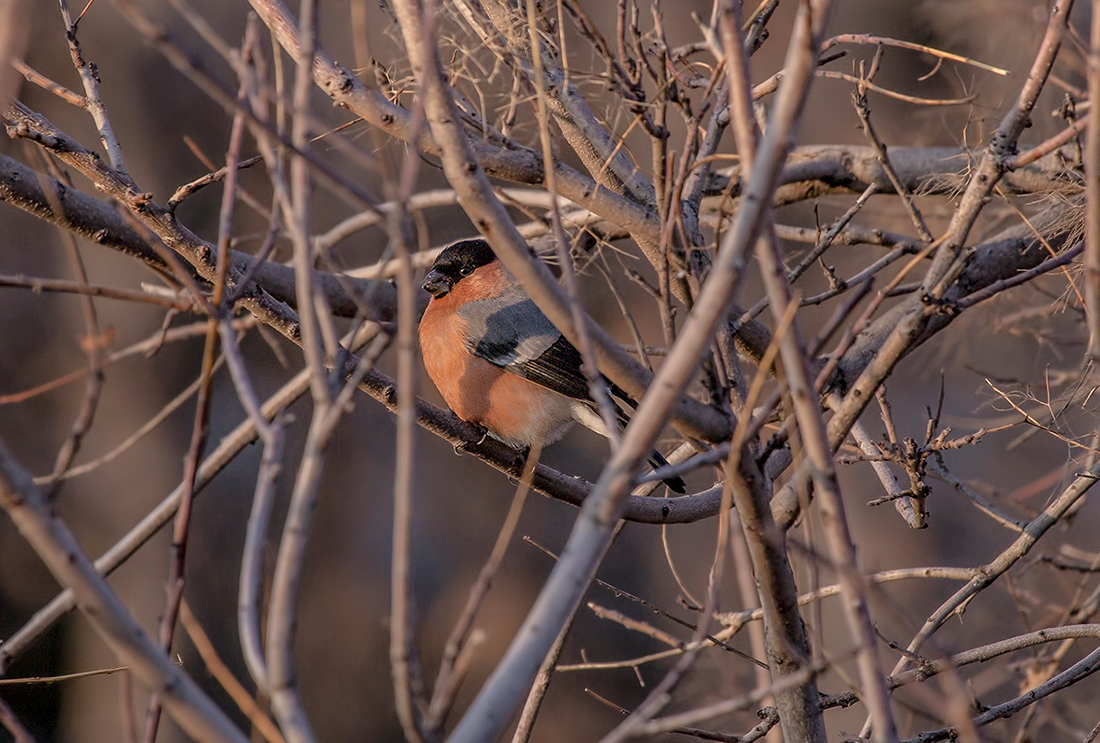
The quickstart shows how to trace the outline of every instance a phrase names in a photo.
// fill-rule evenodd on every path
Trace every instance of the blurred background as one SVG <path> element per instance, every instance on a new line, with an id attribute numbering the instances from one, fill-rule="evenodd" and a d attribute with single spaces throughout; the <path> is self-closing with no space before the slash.
<path id="1" fill-rule="evenodd" d="M 303 700 L 321 741 L 399 740 L 387 651 L 394 445 L 394 417 L 360 394 L 333 440 L 306 566 L 297 651 Z M 927 55 L 889 49 L 877 84 L 924 97 L 974 96 L 969 106 L 921 107 L 872 94 L 875 124 L 887 145 L 980 146 L 1016 96 L 1045 27 L 1048 3 L 1038 0 L 840 0 L 832 17 L 831 32 L 877 34 L 933 46 L 1011 70 L 1004 78 L 960 66 L 929 76 L 937 62 Z M 1065 279 L 1053 277 L 978 307 L 905 360 L 887 387 L 900 434 L 920 439 L 943 387 L 944 423 L 960 435 L 1012 419 L 985 380 L 1045 397 L 1050 379 L 1079 368 L 1087 336 L 1078 307 L 1064 301 Z M 134 178 L 161 203 L 180 185 L 209 171 L 196 154 L 222 162 L 231 122 L 223 111 L 142 39 L 108 1 L 91 6 L 78 27 L 85 56 L 98 64 L 103 96 Z M 516 483 L 421 431 L 414 534 L 417 627 L 426 675 L 433 679 L 446 636 L 504 520 Z M 47 474 L 85 399 L 83 378 L 33 395 L 22 394 L 86 366 L 83 317 L 77 297 L 3 287 L 0 299 L 0 437 L 35 474 Z M 890 506 L 865 507 L 882 492 L 867 463 L 842 468 L 842 484 L 863 569 L 870 573 L 904 566 L 981 566 L 1016 536 L 982 515 L 950 487 L 931 480 L 930 528 L 912 532 Z M 115 459 L 64 483 L 55 506 L 90 556 L 97 557 L 180 483 L 195 405 L 191 401 Z M 240 554 L 260 451 L 253 445 L 198 495 L 190 537 L 185 597 L 223 658 L 242 680 L 247 677 L 236 638 L 236 595 Z M 628 523 L 599 573 L 601 579 L 692 623 L 668 559 L 695 597 L 704 594 L 718 527 L 714 519 L 670 529 Z M 1025 521 L 1072 475 L 1075 455 L 1063 440 L 1017 427 L 943 457 L 949 469 Z M 0 686 L 0 693 L 41 743 L 124 740 L 123 703 L 129 696 L 139 729 L 146 703 L 145 691 L 121 672 L 48 685 Z M 76 465 L 109 453 L 198 377 L 203 340 L 198 336 L 108 365 L 100 408 Z M 1006 586 L 986 592 L 935 637 L 934 652 L 951 652 L 1058 622 L 1061 611 L 1096 582 L 1031 561 Z M 632 709 L 676 660 L 628 668 L 558 673 L 533 740 L 594 740 L 622 717 L 585 690 Z M 458 706 L 467 703 L 504 650 L 552 567 L 552 558 L 516 537 L 477 622 L 487 634 Z M 0 641 L 13 633 L 56 594 L 59 587 L 6 518 L 0 518 Z M 117 661 L 81 616 L 70 615 L 42 637 L 7 670 L 12 679 L 115 667 Z M 0 203 L 0 274 L 71 278 L 69 258 L 58 230 Z M 113 575 L 110 583 L 145 626 L 153 629 L 164 606 L 169 541 L 165 530 Z M 875 591 L 879 633 L 902 646 L 958 583 L 905 580 Z M 564 663 L 632 658 L 667 647 L 582 610 L 562 658 Z M 846 82 L 820 80 L 813 93 L 799 143 L 864 144 Z M 672 711 L 735 695 L 755 684 L 751 663 L 712 648 L 679 690 Z M 1040 709 L 1031 729 L 1036 741 L 1080 740 L 1096 721 L 1097 682 L 1089 679 Z M 33 2 L 27 64 L 59 83 L 79 90 L 56 6 Z M 157 334 L 165 319 L 161 309 L 97 299 L 96 308 L 114 351 Z M 300 368 L 300 352 L 287 343 L 252 331 L 244 344 L 260 393 L 273 391 Z M 517 533 L 557 553 L 570 531 L 576 509 L 534 494 L 528 500 Z M 1065 86 L 1049 85 L 1025 141 L 1037 142 L 1064 126 L 1052 113 L 1070 88 L 1084 86 L 1083 57 L 1071 39 L 1056 73 Z M 543 454 L 545 463 L 593 479 L 607 454 L 604 441 L 578 430 Z M 155 279 L 138 262 L 94 245 L 80 244 L 91 282 L 133 287 Z M 40 89 L 24 83 L 18 98 L 91 148 L 99 144 L 90 118 Z M 232 71 L 166 3 L 145 3 L 182 47 L 233 88 Z M 1070 548 L 1096 555 L 1098 512 L 1091 502 L 1044 539 L 1044 554 Z M 350 66 L 355 58 L 348 1 L 321 2 L 321 43 L 332 56 Z M 371 54 L 396 80 L 407 67 L 386 9 L 368 3 Z M 238 45 L 249 10 L 246 2 L 193 0 L 193 8 L 227 44 Z M 1001 663 L 990 672 L 969 673 L 971 694 L 989 705 L 1017 694 L 1026 669 Z M 664 4 L 666 33 L 673 45 L 695 40 L 712 6 L 699 0 Z M 752 61 L 759 81 L 780 69 L 795 2 L 783 2 L 770 25 L 772 36 Z M 187 200 L 179 220 L 204 239 L 215 239 L 220 188 L 208 188 Z M 457 206 L 424 212 L 424 241 L 434 247 L 475 232 Z M 216 377 L 209 448 L 244 417 L 225 371 Z M 780 211 L 779 221 L 806 226 L 829 223 L 849 207 L 851 197 L 828 197 Z M 380 258 L 387 235 L 375 227 L 340 243 L 335 254 L 348 269 Z M 625 324 L 598 278 L 585 277 L 584 305 L 619 339 L 629 340 Z M 593 587 L 588 598 L 687 639 L 691 633 L 604 588 Z M 283 510 L 310 413 L 307 401 L 295 405 L 279 507 Z M 233 708 L 181 631 L 177 633 L 178 661 L 227 709 Z M 883 197 L 859 218 L 863 224 L 912 233 L 899 202 Z M 642 289 L 622 283 L 648 343 L 661 343 L 659 320 Z M 842 655 L 851 645 L 834 599 L 826 602 L 817 632 Z M 839 275 L 851 275 L 877 256 L 878 247 L 835 248 L 828 259 Z M 911 732 L 930 725 L 921 712 L 934 704 L 919 691 L 898 694 L 900 720 Z M 256 249 L 266 229 L 266 220 L 242 206 L 236 215 L 240 249 Z M 319 231 L 352 214 L 350 207 L 319 190 L 314 215 Z M 858 707 L 826 716 L 831 734 L 858 731 L 865 711 Z M 952 211 L 949 199 L 918 200 L 935 235 Z M 2 140 L 1 151 L 42 171 L 42 159 L 27 142 Z M 614 36 L 614 6 L 591 0 L 582 4 L 604 33 Z M 427 161 L 420 167 L 420 189 L 446 188 L 441 170 Z M 336 127 L 350 118 L 317 93 L 316 114 Z M 757 721 L 747 712 L 705 726 L 743 733 Z M 1064 411 L 1065 425 L 1084 433 L 1095 423 L 1085 408 Z M 268 201 L 267 176 L 259 170 L 243 173 L 243 186 Z M 578 73 L 603 73 L 578 42 L 570 66 Z M 973 238 L 994 234 L 1006 209 L 989 209 Z M 362 123 L 348 132 L 368 152 L 377 142 Z M 826 694 L 848 689 L 842 677 L 830 673 L 820 684 Z M 186 739 L 166 716 L 158 740 Z M 1074 27 L 1088 38 L 1087 3 L 1080 3 Z M 869 59 L 873 47 L 833 66 L 854 74 L 855 59 Z M 380 196 L 378 174 L 350 172 Z M 721 608 L 740 609 L 732 577 Z M 828 286 L 820 273 L 803 280 L 808 293 Z M 810 517 L 794 535 L 805 544 L 816 526 Z M 692 477 L 692 491 L 712 485 L 712 472 Z M 1008 724 L 989 728 L 993 740 L 1010 740 Z M 536 130 L 520 125 L 515 137 L 533 144 Z M 752 302 L 761 294 L 754 276 L 743 291 Z M 322 157 L 356 168 L 320 143 Z M 425 376 L 420 393 L 442 405 Z M 875 433 L 883 428 L 873 410 L 864 419 Z M 799 574 L 801 588 L 809 587 L 809 568 Z M 732 643 L 749 651 L 744 631 Z M 392 375 L 392 351 L 380 366 Z M 646 139 L 632 141 L 648 158 Z M 593 85 L 594 110 L 604 95 Z"/>

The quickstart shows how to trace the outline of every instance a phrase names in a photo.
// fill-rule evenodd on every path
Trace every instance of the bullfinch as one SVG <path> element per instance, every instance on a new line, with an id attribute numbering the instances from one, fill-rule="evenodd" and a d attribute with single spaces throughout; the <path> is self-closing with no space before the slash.
<path id="1" fill-rule="evenodd" d="M 589 384 L 581 368 L 582 356 L 539 309 L 500 262 L 484 239 L 467 239 L 452 244 L 440 253 L 422 283 L 431 298 L 419 325 L 419 340 L 426 370 L 450 408 L 463 420 L 484 427 L 493 437 L 518 448 L 526 448 L 537 442 L 546 445 L 558 440 L 574 421 L 605 436 L 606 427 L 590 394 Z M 609 391 L 629 406 L 637 406 L 624 392 L 605 378 Z M 678 476 L 664 480 L 674 492 L 685 493 L 685 483 Z M 655 450 L 649 460 L 654 467 L 667 466 L 666 460 Z M 628 421 L 623 410 L 613 401 L 620 426 Z"/>

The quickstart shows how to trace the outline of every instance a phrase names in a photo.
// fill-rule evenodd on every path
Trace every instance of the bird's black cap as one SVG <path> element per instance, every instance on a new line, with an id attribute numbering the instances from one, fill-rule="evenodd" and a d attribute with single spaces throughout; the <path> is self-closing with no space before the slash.
<path id="1" fill-rule="evenodd" d="M 441 297 L 449 293 L 456 283 L 476 269 L 489 264 L 497 259 L 488 242 L 481 238 L 473 238 L 455 242 L 443 250 L 436 259 L 421 286 L 434 297 Z"/>

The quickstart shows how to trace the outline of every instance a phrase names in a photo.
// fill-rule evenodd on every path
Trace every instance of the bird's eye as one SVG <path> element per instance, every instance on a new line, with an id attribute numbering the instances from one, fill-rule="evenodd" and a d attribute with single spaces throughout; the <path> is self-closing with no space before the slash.
<path id="1" fill-rule="evenodd" d="M 460 275 L 465 276 L 469 276 L 473 272 L 473 268 L 469 266 L 463 266 L 460 270 Z"/>

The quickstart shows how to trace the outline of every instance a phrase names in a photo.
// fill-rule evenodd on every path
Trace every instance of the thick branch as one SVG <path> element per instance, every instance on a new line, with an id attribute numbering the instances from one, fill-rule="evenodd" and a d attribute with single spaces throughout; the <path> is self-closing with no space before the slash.
<path id="1" fill-rule="evenodd" d="M 872 183 L 880 193 L 894 193 L 895 189 L 872 147 L 850 145 L 815 145 L 802 147 L 793 151 L 782 174 L 774 203 L 779 206 L 831 194 L 860 194 Z M 904 188 L 913 195 L 954 197 L 966 186 L 981 152 L 949 147 L 890 147 L 890 161 Z M 1037 194 L 1075 194 L 1084 190 L 1080 174 L 1065 165 L 1074 159 L 1068 150 L 1057 150 L 1022 168 L 1005 173 L 999 184 L 1001 192 L 1012 195 Z M 733 195 L 739 193 L 735 185 Z M 735 169 L 730 175 L 738 176 Z"/>

